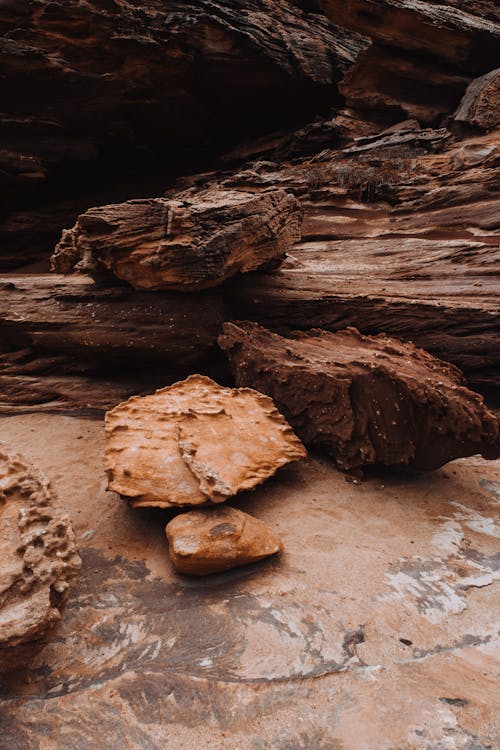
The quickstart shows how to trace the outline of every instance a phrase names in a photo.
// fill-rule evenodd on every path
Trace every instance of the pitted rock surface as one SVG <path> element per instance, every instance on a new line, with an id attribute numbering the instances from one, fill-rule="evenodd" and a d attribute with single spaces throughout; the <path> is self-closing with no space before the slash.
<path id="1" fill-rule="evenodd" d="M 2 552 L 0 563 L 0 672 L 24 665 L 43 644 L 52 628 L 58 623 L 71 586 L 82 565 L 75 543 L 75 536 L 68 517 L 60 515 L 52 509 L 53 494 L 44 475 L 18 455 L 11 455 L 6 447 L 0 444 L 0 543 Z"/>
<path id="2" fill-rule="evenodd" d="M 259 561 L 282 550 L 283 546 L 281 541 L 273 531 L 262 521 L 240 510 L 226 506 L 216 508 L 192 511 L 179 515 L 167 524 L 166 533 L 169 543 L 169 557 L 176 570 L 182 573 L 199 576 L 224 571 L 237 566 Z"/>
<path id="3" fill-rule="evenodd" d="M 223 502 L 240 491 L 254 488 L 286 464 L 304 457 L 307 451 L 268 397 L 253 390 L 224 388 L 206 376 L 195 375 L 146 397 L 132 397 L 106 414 L 106 441 L 105 466 L 109 481 L 108 488 L 130 499 L 134 507 L 152 506 L 165 507 L 204 505 Z"/>
<path id="4" fill-rule="evenodd" d="M 253 387 L 271 396 L 306 444 L 326 450 L 343 470 L 355 469 L 372 464 L 411 466 L 418 469 L 435 469 L 454 459 L 480 453 L 487 459 L 500 457 L 500 430 L 498 417 L 487 408 L 482 397 L 466 388 L 460 370 L 411 345 L 386 336 L 363 336 L 354 327 L 334 334 L 317 329 L 285 338 L 255 324 L 225 324 L 219 343 L 229 356 L 237 384 Z"/>
<path id="5" fill-rule="evenodd" d="M 280 263 L 289 247 L 300 238 L 300 226 L 303 212 L 294 196 L 280 189 L 260 195 L 234 190 L 214 189 L 210 188 L 171 200 L 160 198 L 130 201 L 125 203 L 90 209 L 79 217 L 74 229 L 65 231 L 52 259 L 53 269 L 66 274 L 75 267 L 97 277 L 111 274 L 139 289 L 191 291 L 215 286 L 236 273 L 258 270 Z"/>

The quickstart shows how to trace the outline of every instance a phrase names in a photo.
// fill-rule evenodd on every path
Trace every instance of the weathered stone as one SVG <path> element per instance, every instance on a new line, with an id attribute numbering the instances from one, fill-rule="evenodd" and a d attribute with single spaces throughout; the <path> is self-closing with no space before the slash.
<path id="1" fill-rule="evenodd" d="M 410 466 L 420 469 L 435 469 L 454 459 L 479 453 L 490 459 L 500 457 L 500 421 L 485 405 L 482 397 L 466 388 L 460 370 L 410 345 L 385 336 L 363 336 L 353 328 L 333 334 L 318 329 L 284 338 L 252 323 L 225 324 L 219 343 L 230 358 L 237 384 L 253 387 L 271 396 L 306 444 L 326 450 L 343 470 L 355 469 L 372 464 L 391 466 Z"/>
<path id="2" fill-rule="evenodd" d="M 103 185 L 123 176 L 144 174 L 161 161 L 167 171 L 197 154 L 222 148 L 239 138 L 304 121 L 340 99 L 336 83 L 366 45 L 363 36 L 336 27 L 320 14 L 313 19 L 287 0 L 235 0 L 229 3 L 218 0 L 154 0 L 132 3 L 122 0 L 56 0 L 38 0 L 32 5 L 9 1 L 2 3 L 0 26 L 0 61 L 4 85 L 2 89 L 0 176 L 4 212 L 0 224 L 1 253 L 12 265 L 18 252 L 20 265 L 33 255 L 35 245 L 40 258 L 46 250 L 40 240 L 47 237 L 52 216 L 53 229 L 71 226 L 79 212 L 79 190 Z M 70 224 L 61 214 L 60 195 L 75 202 Z M 131 190 L 127 197 L 155 194 Z M 28 199 L 31 211 L 21 210 Z"/>
<path id="3" fill-rule="evenodd" d="M 140 200 L 92 209 L 81 215 L 73 229 L 65 231 L 52 259 L 53 269 L 59 272 L 70 273 L 75 267 L 98 277 L 111 274 L 139 289 L 192 291 L 214 286 L 237 273 L 258 270 L 280 262 L 289 246 L 299 240 L 302 211 L 293 195 L 278 190 L 259 195 L 241 191 L 215 189 L 209 188 L 202 191 L 194 191 L 177 200 L 157 199 Z"/>
<path id="4" fill-rule="evenodd" d="M 500 67 L 474 80 L 468 87 L 453 117 L 455 121 L 474 126 L 487 131 L 492 130 L 500 125 Z"/>
<path id="5" fill-rule="evenodd" d="M 44 475 L 18 455 L 10 455 L 6 446 L 0 445 L 0 538 L 1 548 L 0 571 L 0 671 L 5 671 L 27 664 L 37 650 L 43 646 L 52 628 L 58 623 L 71 586 L 81 566 L 81 562 L 75 543 L 75 536 L 69 519 L 52 508 L 53 494 Z"/>
<path id="6" fill-rule="evenodd" d="M 459 367 L 475 388 L 497 387 L 500 382 L 500 241 L 499 146 L 496 132 L 460 140 L 443 130 L 420 129 L 409 121 L 397 129 L 359 138 L 349 148 L 324 150 L 314 158 L 265 170 L 247 170 L 231 178 L 232 185 L 242 188 L 264 189 L 278 184 L 298 195 L 305 208 L 301 242 L 292 248 L 293 261 L 286 262 L 279 271 L 256 279 L 248 276 L 226 284 L 224 294 L 228 315 L 234 320 L 252 320 L 285 335 L 292 330 L 319 327 L 333 332 L 353 325 L 368 334 L 385 333 L 414 343 Z"/>
<path id="7" fill-rule="evenodd" d="M 214 346 L 222 317 L 222 306 L 220 298 L 212 293 L 189 295 L 168 293 L 152 296 L 146 293 L 136 292 L 128 286 L 99 286 L 83 275 L 64 276 L 47 274 L 43 275 L 8 275 L 0 278 L 0 351 L 5 340 L 7 350 L 30 347 L 37 356 L 48 354 L 68 355 L 82 363 L 97 362 L 131 363 L 142 364 L 153 361 L 179 365 L 191 365 L 199 360 Z"/>
<path id="8" fill-rule="evenodd" d="M 268 397 L 249 389 L 234 389 L 221 387 L 208 377 L 193 375 L 185 380 L 144 397 L 133 397 L 106 414 L 106 442 L 105 465 L 109 481 L 108 488 L 128 498 L 134 507 L 154 506 L 161 507 L 204 505 L 223 502 L 240 491 L 252 489 L 272 475 L 281 467 L 306 455 L 305 449 Z"/>
<path id="9" fill-rule="evenodd" d="M 234 567 L 258 561 L 283 550 L 282 542 L 265 523 L 237 509 L 225 506 L 217 508 L 187 512 L 177 516 L 166 525 L 166 533 L 169 544 L 169 558 L 178 572 L 199 576 L 227 570 Z"/>

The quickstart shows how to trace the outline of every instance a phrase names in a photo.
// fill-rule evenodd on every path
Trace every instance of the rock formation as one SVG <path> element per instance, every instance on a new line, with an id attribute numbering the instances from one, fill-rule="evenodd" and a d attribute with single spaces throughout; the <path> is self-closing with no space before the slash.
<path id="1" fill-rule="evenodd" d="M 381 133 L 359 137 L 347 147 L 324 149 L 317 155 L 285 166 L 267 162 L 225 179 L 230 185 L 261 190 L 279 184 L 297 195 L 305 209 L 301 243 L 292 248 L 293 261 L 284 264 L 280 271 L 258 279 L 244 278 L 224 289 L 227 310 L 234 319 L 251 319 L 281 333 L 314 327 L 335 331 L 352 325 L 369 334 L 386 333 L 410 341 L 457 365 L 476 388 L 498 386 L 500 367 L 500 285 L 498 280 L 500 265 L 500 159 L 498 131 L 457 140 L 447 129 L 422 129 L 411 120 Z"/>
<path id="2" fill-rule="evenodd" d="M 221 318 L 253 320 L 282 334 L 317 327 L 334 332 L 353 325 L 368 335 L 383 333 L 414 343 L 461 368 L 472 387 L 487 391 L 500 385 L 500 238 L 498 57 L 500 13 L 490 0 L 427 2 L 423 0 L 370 0 L 279 3 L 262 0 L 224 4 L 202 0 L 172 5 L 172 16 L 157 5 L 48 3 L 39 0 L 36 11 L 8 2 L 4 9 L 5 69 L 14 82 L 5 98 L 4 173 L 15 204 L 7 205 L 0 252 L 14 265 L 16 244 L 49 262 L 49 227 L 59 239 L 62 226 L 71 227 L 83 206 L 102 205 L 81 215 L 82 230 L 69 232 L 55 263 L 66 271 L 78 262 L 100 278 L 119 264 L 133 283 L 163 284 L 165 255 L 155 253 L 167 226 L 158 208 L 184 202 L 177 219 L 185 219 L 198 196 L 247 194 L 263 205 L 279 190 L 295 196 L 303 207 L 302 240 L 291 247 L 289 259 L 275 273 L 238 275 L 218 287 L 217 296 L 149 294 L 125 288 L 107 289 L 73 277 L 5 276 L 0 303 L 0 375 L 5 403 L 65 406 L 107 405 L 144 389 L 132 373 L 148 363 L 149 388 L 184 378 L 191 367 L 222 380 L 212 368 L 213 346 Z M 166 148 L 179 148 L 179 135 L 193 145 L 215 141 L 224 161 L 210 161 L 213 171 L 192 175 L 192 162 L 175 167 L 185 175 L 173 186 L 170 168 L 154 182 L 133 157 L 146 144 L 161 172 Z M 117 163 L 133 174 L 120 181 L 116 201 L 107 186 L 94 200 L 91 185 L 82 193 L 79 177 L 104 184 Z M 181 252 L 182 290 L 216 283 L 208 266 L 185 267 L 186 254 Z M 29 73 L 38 93 L 18 101 L 15 82 L 26 83 L 26 62 L 36 60 Z M 68 136 L 93 146 L 77 170 Z M 120 367 L 124 383 L 108 401 L 101 390 L 118 376 L 102 369 Z M 227 252 L 230 233 L 221 210 L 219 227 L 211 227 Z M 202 103 L 203 117 L 183 117 L 201 110 L 181 107 L 180 102 Z M 297 110 L 298 129 L 293 125 L 283 99 Z M 127 197 L 156 196 L 140 202 L 122 203 Z M 53 162 L 40 155 L 50 141 Z M 85 400 L 85 378 L 96 383 Z M 96 174 L 84 165 L 101 164 Z M 79 199 L 71 215 L 72 193 Z M 85 103 L 73 114 L 74 101 Z M 308 121 L 310 104 L 317 115 Z M 13 162 L 20 167 L 13 182 Z M 22 107 L 30 100 L 30 116 Z M 207 161 L 194 165 L 208 170 Z"/>
<path id="3" fill-rule="evenodd" d="M 282 542 L 266 524 L 248 514 L 234 508 L 225 506 L 220 508 L 192 511 L 177 516 L 166 525 L 166 533 L 169 544 L 169 558 L 178 572 L 198 576 L 224 571 L 237 566 L 253 563 L 283 550 Z"/>
<path id="4" fill-rule="evenodd" d="M 98 277 L 113 275 L 138 289 L 192 291 L 214 286 L 239 272 L 243 273 L 279 265 L 290 245 L 300 240 L 301 210 L 294 196 L 281 190 L 255 195 L 241 191 L 209 188 L 175 200 L 157 199 L 130 201 L 126 203 L 91 209 L 79 217 L 74 228 L 65 232 L 52 258 L 53 267 L 57 272 L 70 273 L 75 267 Z"/>
<path id="5" fill-rule="evenodd" d="M 69 519 L 53 509 L 53 493 L 44 475 L 18 455 L 11 455 L 3 444 L 0 448 L 0 537 L 1 549 L 0 572 L 0 671 L 5 671 L 27 664 L 37 650 L 43 646 L 50 631 L 58 623 L 71 586 L 82 564 L 75 543 L 75 536 Z"/>
<path id="6" fill-rule="evenodd" d="M 249 389 L 223 388 L 206 376 L 192 375 L 184 381 L 162 389 L 149 396 L 133 397 L 106 414 L 106 442 L 105 465 L 109 481 L 108 488 L 128 498 L 134 507 L 171 507 L 205 505 L 223 502 L 240 491 L 252 489 L 272 475 L 281 467 L 306 455 L 305 449 L 268 397 Z"/>
<path id="7" fill-rule="evenodd" d="M 210 0 L 169 1 L 168 6 L 161 0 L 133 3 L 122 0 L 107 2 L 70 0 L 24 4 L 10 0 L 2 3 L 0 23 L 0 60 L 3 80 L 9 80 L 2 90 L 0 186 L 6 199 L 0 228 L 1 256 L 13 265 L 19 252 L 18 264 L 46 253 L 52 216 L 54 242 L 63 227 L 72 226 L 79 211 L 78 192 L 123 177 L 145 172 L 161 160 L 168 172 L 173 165 L 218 149 L 237 138 L 295 122 L 302 122 L 340 99 L 336 84 L 367 43 L 361 35 L 335 27 L 320 15 L 312 25 L 309 16 L 288 0 L 237 0 L 230 3 Z"/>
<path id="8" fill-rule="evenodd" d="M 500 14 L 490 4 L 491 14 L 486 13 L 484 3 L 412 0 L 322 0 L 321 5 L 328 17 L 347 28 L 366 35 L 372 42 L 366 49 L 360 52 L 355 65 L 346 74 L 340 85 L 340 89 L 349 105 L 367 113 L 377 113 L 379 117 L 385 118 L 399 111 L 401 116 L 414 117 L 424 124 L 435 124 L 439 119 L 453 111 L 471 79 L 497 65 L 500 46 Z"/>
<path id="9" fill-rule="evenodd" d="M 295 334 L 286 339 L 253 323 L 225 324 L 219 343 L 229 356 L 238 385 L 253 387 L 271 396 L 306 444 L 325 450 L 332 456 L 339 467 L 348 470 L 375 464 L 387 466 L 411 466 L 418 469 L 435 469 L 454 459 L 478 453 L 489 459 L 500 457 L 500 424 L 498 419 L 485 405 L 482 397 L 466 388 L 460 372 L 456 368 L 433 357 L 424 351 L 385 336 L 364 336 L 352 328 L 334 334 L 319 330 Z"/>

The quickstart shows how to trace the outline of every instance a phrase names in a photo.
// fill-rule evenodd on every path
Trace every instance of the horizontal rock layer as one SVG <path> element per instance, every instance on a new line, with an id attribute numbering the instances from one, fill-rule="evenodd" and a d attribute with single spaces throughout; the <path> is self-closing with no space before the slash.
<path id="1" fill-rule="evenodd" d="M 89 273 L 97 278 L 113 276 L 127 282 L 137 289 L 193 291 L 215 286 L 231 276 L 279 265 L 290 245 L 300 240 L 301 210 L 294 196 L 279 190 L 256 195 L 242 191 L 207 188 L 201 191 L 194 190 L 181 198 L 140 200 L 92 209 L 80 216 L 74 228 L 64 232 L 52 258 L 54 271 L 69 273 L 75 268 Z"/>
<path id="2" fill-rule="evenodd" d="M 363 336 L 354 328 L 333 334 L 319 330 L 282 337 L 252 323 L 225 324 L 219 343 L 229 356 L 237 384 L 241 386 L 250 386 L 271 396 L 305 443 L 327 451 L 342 469 L 356 469 L 372 464 L 388 466 L 410 466 L 420 469 L 435 469 L 454 459 L 479 453 L 488 458 L 498 458 L 500 454 L 500 424 L 498 418 L 486 407 L 482 398 L 465 387 L 460 372 L 455 368 L 408 344 L 384 336 L 372 337 Z"/>
<path id="3" fill-rule="evenodd" d="M 18 455 L 12 455 L 4 445 L 0 445 L 0 539 L 2 552 L 0 562 L 0 671 L 7 671 L 28 665 L 34 655 L 44 644 L 52 629 L 61 620 L 61 613 L 81 564 L 75 542 L 75 536 L 69 519 L 55 510 L 53 493 L 44 475 Z"/>

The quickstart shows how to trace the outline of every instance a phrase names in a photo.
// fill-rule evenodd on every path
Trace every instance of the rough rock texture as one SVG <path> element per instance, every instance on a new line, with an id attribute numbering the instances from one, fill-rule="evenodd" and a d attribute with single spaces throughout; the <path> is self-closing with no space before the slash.
<path id="1" fill-rule="evenodd" d="M 75 267 L 98 277 L 111 274 L 139 289 L 192 291 L 214 286 L 237 273 L 259 270 L 280 263 L 290 245 L 300 240 L 301 210 L 294 196 L 279 189 L 260 195 L 239 191 L 207 188 L 175 200 L 158 199 L 142 200 L 91 209 L 79 217 L 74 229 L 66 230 L 51 259 L 55 271 L 69 274 Z"/>
<path id="2" fill-rule="evenodd" d="M 500 67 L 474 80 L 468 87 L 461 102 L 454 115 L 454 121 L 462 123 L 466 123 L 489 132 L 500 125 Z"/>
<path id="3" fill-rule="evenodd" d="M 20 348 L 29 348 L 38 355 L 50 353 L 70 356 L 81 362 L 135 362 L 139 367 L 149 361 L 161 361 L 173 364 L 192 364 L 204 356 L 215 343 L 222 315 L 220 299 L 212 294 L 189 296 L 174 293 L 161 295 L 153 299 L 146 293 L 138 293 L 125 286 L 98 287 L 86 276 L 26 275 L 0 277 L 0 349 L 3 342 L 5 351 Z"/>
<path id="4" fill-rule="evenodd" d="M 301 243 L 292 247 L 290 259 L 279 271 L 256 280 L 248 277 L 224 289 L 228 314 L 235 319 L 251 319 L 280 332 L 318 327 L 333 331 L 352 325 L 369 334 L 386 333 L 413 342 L 460 367 L 472 385 L 482 388 L 499 385 L 500 361 L 500 156 L 498 131 L 461 140 L 444 129 L 420 129 L 416 123 L 409 120 L 390 130 L 356 139 L 348 147 L 324 149 L 316 156 L 287 164 L 259 161 L 225 180 L 229 185 L 262 190 L 280 184 L 297 195 L 305 209 Z"/>
<path id="5" fill-rule="evenodd" d="M 422 0 L 322 0 L 321 5 L 328 16 L 349 29 L 366 34 L 373 43 L 358 56 L 356 64 L 346 74 L 340 86 L 348 104 L 361 110 L 377 112 L 385 118 L 399 111 L 401 115 L 418 118 L 422 123 L 435 124 L 439 118 L 453 111 L 471 78 L 488 71 L 497 64 L 500 51 L 500 20 L 498 12 L 489 18 L 478 3 L 458 4 L 428 2 Z"/>
<path id="6" fill-rule="evenodd" d="M 479 453 L 490 459 L 500 457 L 500 426 L 498 418 L 485 406 L 482 397 L 464 387 L 462 375 L 455 367 L 440 361 L 421 350 L 385 336 L 368 337 L 351 328 L 334 334 L 316 330 L 284 338 L 252 323 L 226 324 L 218 343 L 228 353 L 238 385 L 250 386 L 270 395 L 306 444 L 325 449 L 342 469 L 353 469 L 372 464 L 388 466 L 410 466 L 420 469 L 435 469 L 454 459 Z"/>
<path id="7" fill-rule="evenodd" d="M 279 467 L 306 456 L 305 449 L 268 397 L 249 389 L 234 389 L 221 387 L 208 377 L 193 375 L 183 381 L 162 389 L 149 396 L 132 398 L 106 414 L 106 442 L 105 465 L 109 480 L 108 488 L 130 499 L 133 506 L 171 507 L 220 503 L 242 490 L 252 489 L 276 472 Z"/>
<path id="8" fill-rule="evenodd" d="M 173 158 L 183 162 L 191 149 L 212 150 L 243 135 L 306 120 L 340 99 L 336 84 L 367 43 L 360 35 L 337 28 L 319 15 L 312 24 L 307 14 L 286 0 L 236 0 L 229 3 L 210 0 L 174 1 L 153 0 L 137 3 L 120 0 L 61 1 L 37 0 L 28 4 L 9 0 L 2 3 L 0 23 L 0 62 L 2 90 L 0 188 L 9 198 L 2 208 L 8 213 L 0 230 L 2 249 L 12 263 L 16 250 L 30 258 L 29 238 L 44 230 L 27 211 L 18 212 L 28 199 L 32 208 L 50 210 L 50 204 L 62 196 L 76 195 L 82 185 L 100 185 L 114 175 L 137 173 L 162 159 L 168 168 Z M 54 209 L 54 222 L 58 222 L 58 208 Z"/>
<path id="9" fill-rule="evenodd" d="M 43 646 L 52 628 L 58 623 L 71 586 L 82 564 L 75 543 L 75 536 L 68 517 L 60 515 L 51 508 L 53 496 L 47 480 L 43 474 L 25 461 L 22 456 L 9 454 L 7 447 L 0 444 L 0 544 L 1 548 L 0 571 L 0 671 L 6 671 L 29 663 L 35 652 Z"/>
<path id="10" fill-rule="evenodd" d="M 259 561 L 282 550 L 283 546 L 281 541 L 265 523 L 242 511 L 227 506 L 218 508 L 187 512 L 177 516 L 166 525 L 166 533 L 169 544 L 169 558 L 178 572 L 199 576 L 224 571 L 237 566 Z"/>

